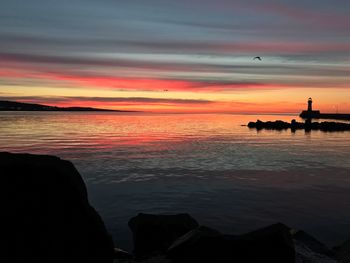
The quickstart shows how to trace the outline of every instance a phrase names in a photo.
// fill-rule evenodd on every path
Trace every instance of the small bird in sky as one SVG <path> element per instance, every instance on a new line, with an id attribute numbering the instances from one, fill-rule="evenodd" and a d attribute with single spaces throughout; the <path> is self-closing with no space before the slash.
<path id="1" fill-rule="evenodd" d="M 258 59 L 260 61 L 262 61 L 262 58 L 259 56 L 257 56 L 253 58 L 253 60 Z"/>

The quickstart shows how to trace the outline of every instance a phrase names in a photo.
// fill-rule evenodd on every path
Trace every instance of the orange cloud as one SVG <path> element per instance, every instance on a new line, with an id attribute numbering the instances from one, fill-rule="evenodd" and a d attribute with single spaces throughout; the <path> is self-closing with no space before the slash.
<path id="1" fill-rule="evenodd" d="M 69 107 L 76 106 L 102 108 L 150 112 L 189 113 L 252 113 L 261 112 L 265 113 L 296 112 L 301 109 L 301 105 L 290 102 L 246 102 L 229 100 L 227 101 L 216 101 L 189 99 L 170 99 L 154 98 L 132 97 L 49 97 L 38 97 L 32 96 L 22 97 L 16 96 L 18 97 L 3 97 L 2 99 L 12 100 L 30 103 L 46 104 L 52 106 Z"/>
<path id="2" fill-rule="evenodd" d="M 288 85 L 278 84 L 268 84 L 256 82 L 244 81 L 216 81 L 169 79 L 151 78 L 121 77 L 86 75 L 70 74 L 56 73 L 38 72 L 27 70 L 0 70 L 0 77 L 14 78 L 16 79 L 29 78 L 53 81 L 54 80 L 69 83 L 76 87 L 86 87 L 90 86 L 96 88 L 109 88 L 121 90 L 157 91 L 197 91 L 210 92 L 236 90 L 255 89 L 276 89 L 284 87 L 288 87 Z"/>

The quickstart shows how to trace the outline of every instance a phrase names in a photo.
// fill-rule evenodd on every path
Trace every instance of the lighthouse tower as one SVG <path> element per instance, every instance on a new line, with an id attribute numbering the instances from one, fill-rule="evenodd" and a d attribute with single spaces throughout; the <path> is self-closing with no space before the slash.
<path id="1" fill-rule="evenodd" d="M 312 112 L 312 100 L 311 96 L 308 100 L 308 110 L 307 108 L 308 112 Z"/>
<path id="2" fill-rule="evenodd" d="M 312 98 L 309 98 L 308 101 L 308 106 L 307 110 L 303 110 L 301 114 L 299 115 L 300 117 L 305 119 L 318 118 L 320 117 L 320 111 L 318 110 L 313 110 L 312 107 Z"/>

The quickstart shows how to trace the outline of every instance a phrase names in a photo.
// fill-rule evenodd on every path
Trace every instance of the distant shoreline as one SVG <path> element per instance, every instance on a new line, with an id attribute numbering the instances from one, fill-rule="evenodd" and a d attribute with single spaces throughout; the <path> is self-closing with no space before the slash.
<path id="1" fill-rule="evenodd" d="M 88 107 L 62 107 L 52 106 L 37 104 L 26 103 L 10 101 L 0 101 L 0 111 L 42 111 L 48 112 L 46 111 L 55 112 L 138 112 L 136 111 L 135 111 L 113 110 L 111 109 L 104 109 Z"/>
<path id="2" fill-rule="evenodd" d="M 111 112 L 130 113 L 139 113 L 142 111 L 131 111 L 117 110 L 99 109 L 93 109 L 95 108 L 89 109 L 75 109 L 63 108 L 65 109 L 49 110 L 18 110 L 8 109 L 0 109 L 0 112 Z"/>

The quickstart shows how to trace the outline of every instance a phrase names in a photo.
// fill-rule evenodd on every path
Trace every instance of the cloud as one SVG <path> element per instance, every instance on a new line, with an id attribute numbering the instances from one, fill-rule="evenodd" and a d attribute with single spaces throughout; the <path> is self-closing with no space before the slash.
<path id="1" fill-rule="evenodd" d="M 350 7 L 348 1 L 331 2 L 323 0 L 315 2 L 297 0 L 267 1 L 196 0 L 182 1 L 152 0 L 145 2 L 140 1 L 82 0 L 55 2 L 4 0 L 0 14 L 0 85 L 31 87 L 36 86 L 127 90 L 138 91 L 154 91 L 161 92 L 165 89 L 184 92 L 226 92 L 248 90 L 248 91 L 308 87 L 328 88 L 333 87 L 349 87 L 350 71 L 348 67 L 350 48 L 348 35 L 350 24 L 346 10 Z M 256 55 L 263 56 L 262 64 L 251 59 Z"/>
<path id="2" fill-rule="evenodd" d="M 348 86 L 346 80 L 348 77 L 346 69 L 328 72 L 327 69 L 319 69 L 312 73 L 312 70 L 307 70 L 303 73 L 295 73 L 287 77 L 283 75 L 283 70 L 276 69 L 275 75 L 271 76 L 263 71 L 256 75 L 252 75 L 256 80 L 248 80 L 249 74 L 243 75 L 246 79 L 220 77 L 190 74 L 186 76 L 171 76 L 167 77 L 156 76 L 152 78 L 140 77 L 134 76 L 124 77 L 108 75 L 102 75 L 98 72 L 76 72 L 72 71 L 68 73 L 68 69 L 50 70 L 48 73 L 44 68 L 28 67 L 27 69 L 23 69 L 8 71 L 0 71 L 0 77 L 4 85 L 15 85 L 19 86 L 24 85 L 35 86 L 83 88 L 124 90 L 135 91 L 148 91 L 161 92 L 165 89 L 170 91 L 195 92 L 222 92 L 263 90 L 312 87 L 326 88 L 329 87 L 344 87 Z M 279 73 L 282 77 L 278 78 Z M 265 73 L 267 77 L 264 77 Z"/>
<path id="3" fill-rule="evenodd" d="M 268 54 L 289 54 L 312 53 L 317 54 L 326 53 L 349 52 L 350 48 L 349 40 L 335 41 L 335 39 L 327 40 L 321 40 L 312 38 L 308 38 L 308 40 L 296 38 L 292 39 L 280 38 L 281 39 L 274 38 L 270 40 L 266 39 L 259 35 L 255 38 L 249 40 L 235 39 L 228 38 L 200 40 L 192 39 L 185 40 L 151 39 L 143 39 L 129 40 L 111 36 L 95 38 L 90 36 L 78 38 L 71 37 L 61 38 L 50 36 L 3 34 L 0 33 L 0 46 L 4 52 L 8 52 L 7 56 L 14 59 L 18 59 L 18 54 L 14 54 L 10 52 L 12 46 L 23 47 L 35 50 L 40 47 L 45 51 L 52 51 L 52 47 L 57 52 L 59 47 L 65 47 L 66 52 L 70 50 L 89 50 L 89 52 L 94 53 L 94 48 L 107 50 L 111 52 L 116 51 L 122 52 L 143 53 L 151 52 L 158 53 L 167 52 L 176 53 L 180 52 L 191 53 L 224 54 L 245 54 L 255 52 L 260 52 Z M 37 55 L 36 57 L 28 55 L 29 59 L 38 60 L 38 62 L 53 62 Z M 76 60 L 72 61 L 67 58 L 63 58 L 52 56 L 57 60 L 66 63 L 75 63 Z M 114 65 L 120 61 L 114 63 L 106 61 L 103 65 Z M 81 63 L 89 63 L 88 59 L 82 60 Z"/>
<path id="4" fill-rule="evenodd" d="M 0 99 L 3 100 L 7 100 L 22 101 L 34 103 L 45 103 L 52 104 L 59 103 L 57 104 L 68 103 L 82 103 L 87 102 L 100 103 L 104 103 L 129 104 L 169 104 L 173 105 L 180 104 L 191 104 L 189 105 L 198 104 L 207 104 L 214 103 L 214 101 L 207 100 L 187 99 L 171 99 L 159 98 L 137 97 L 94 97 L 72 96 L 63 96 L 59 97 L 45 96 L 1 96 Z"/>
<path id="5" fill-rule="evenodd" d="M 77 87 L 108 88 L 122 90 L 157 91 L 162 91 L 166 89 L 170 91 L 210 91 L 249 89 L 261 88 L 269 86 L 268 84 L 244 80 L 229 80 L 213 78 L 193 78 L 189 76 L 183 78 L 167 77 L 159 77 L 149 78 L 133 76 L 129 77 L 124 77 L 100 74 L 99 72 L 83 72 L 79 71 L 75 72 L 68 69 L 55 68 L 55 69 L 48 70 L 44 65 L 40 66 L 35 65 L 19 66 L 17 64 L 16 69 L 0 71 L 0 78 L 7 79 L 14 79 L 17 86 L 21 81 L 21 77 L 26 84 L 29 80 L 33 81 L 37 79 L 40 81 L 48 80 L 52 86 L 54 81 L 59 82 L 66 87 L 68 83 L 73 87 Z"/>
<path id="6" fill-rule="evenodd" d="M 76 106 L 102 108 L 134 110 L 139 110 L 149 112 L 173 112 L 212 113 L 216 112 L 227 113 L 254 113 L 259 112 L 264 113 L 289 112 L 298 112 L 303 104 L 286 101 L 264 102 L 260 101 L 259 102 L 230 100 L 221 101 L 194 99 L 175 99 L 159 98 L 137 97 L 94 97 L 72 96 L 71 97 L 59 96 L 54 97 L 50 96 L 0 96 L 0 100 L 7 100 L 56 106 L 67 107 Z"/>
<path id="7" fill-rule="evenodd" d="M 293 6 L 287 4 L 267 3 L 263 3 L 265 4 L 258 5 L 257 9 L 261 11 L 266 11 L 272 13 L 279 14 L 293 19 L 299 22 L 302 21 L 315 26 L 320 27 L 324 29 L 329 28 L 338 29 L 345 29 L 350 30 L 350 21 L 348 15 L 342 14 L 338 12 L 332 12 L 329 8 L 325 9 L 318 10 L 317 6 L 313 5 L 312 7 L 307 8 L 304 6 L 299 6 L 294 4 Z"/>
<path id="8" fill-rule="evenodd" d="M 173 91 L 219 91 L 286 88 L 291 87 L 323 87 L 348 85 L 345 79 L 349 79 L 350 70 L 341 64 L 337 65 L 300 62 L 293 62 L 293 56 L 286 56 L 285 61 L 269 61 L 269 57 L 258 63 L 249 58 L 237 60 L 233 57 L 231 62 L 228 58 L 220 56 L 211 58 L 193 57 L 169 56 L 169 62 L 165 54 L 152 59 L 151 55 L 136 57 L 126 55 L 122 58 L 92 58 L 81 56 L 61 56 L 53 55 L 0 52 L 0 65 L 4 65 L 0 72 L 0 76 L 4 84 L 19 85 L 35 84 L 35 78 L 38 86 L 47 84 L 52 86 L 93 87 L 132 90 L 160 91 L 166 89 Z"/>

